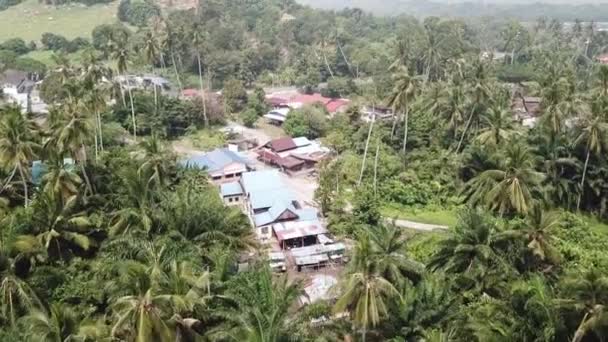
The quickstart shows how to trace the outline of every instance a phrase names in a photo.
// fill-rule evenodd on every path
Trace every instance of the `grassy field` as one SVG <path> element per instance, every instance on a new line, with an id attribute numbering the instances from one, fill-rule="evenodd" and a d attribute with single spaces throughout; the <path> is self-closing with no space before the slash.
<path id="1" fill-rule="evenodd" d="M 383 207 L 381 211 L 383 216 L 389 218 L 394 218 L 413 221 L 421 223 L 438 225 L 453 226 L 457 223 L 457 214 L 454 210 L 432 209 L 415 209 L 403 207 L 396 205 L 388 205 Z"/>
<path id="2" fill-rule="evenodd" d="M 55 7 L 42 5 L 36 0 L 27 0 L 22 3 L 0 12 L 0 42 L 12 38 L 18 37 L 28 41 L 32 40 L 39 41 L 43 33 L 50 32 L 62 35 L 70 39 L 81 37 L 89 38 L 94 27 L 102 24 L 117 21 L 116 16 L 118 1 L 105 5 L 96 5 L 88 7 L 78 4 Z"/>

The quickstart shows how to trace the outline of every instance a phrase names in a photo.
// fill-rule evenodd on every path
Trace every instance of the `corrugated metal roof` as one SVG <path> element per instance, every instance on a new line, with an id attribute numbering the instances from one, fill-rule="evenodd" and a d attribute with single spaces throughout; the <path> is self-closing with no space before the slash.
<path id="1" fill-rule="evenodd" d="M 311 142 L 308 138 L 304 137 L 296 137 L 298 138 L 293 138 L 293 141 L 296 146 L 299 147 L 307 146 L 311 144 Z"/>
<path id="2" fill-rule="evenodd" d="M 281 152 L 296 148 L 298 146 L 294 143 L 293 139 L 289 137 L 285 137 L 285 138 L 276 139 L 269 142 L 271 149 L 275 152 Z"/>
<path id="3" fill-rule="evenodd" d="M 206 154 L 192 157 L 181 162 L 181 164 L 187 167 L 191 167 L 205 169 L 209 172 L 213 172 L 221 170 L 228 165 L 232 163 L 239 163 L 247 165 L 248 161 L 237 153 L 226 149 L 216 149 Z"/>
<path id="4" fill-rule="evenodd" d="M 240 183 L 236 182 L 231 182 L 233 183 L 226 183 L 221 185 L 220 188 L 221 193 L 223 197 L 230 196 L 242 195 L 243 194 L 243 190 L 241 187 Z"/>

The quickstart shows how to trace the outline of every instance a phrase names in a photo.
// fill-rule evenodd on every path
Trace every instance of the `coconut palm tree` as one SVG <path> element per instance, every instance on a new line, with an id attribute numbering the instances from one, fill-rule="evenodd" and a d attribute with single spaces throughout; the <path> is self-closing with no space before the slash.
<path id="1" fill-rule="evenodd" d="M 207 114 L 206 101 L 206 95 L 204 85 L 202 72 L 201 51 L 205 43 L 205 37 L 202 28 L 198 26 L 194 28 L 192 35 L 192 45 L 195 50 L 197 61 L 199 77 L 200 87 L 203 106 L 203 114 L 205 126 L 208 127 L 209 123 Z"/>
<path id="2" fill-rule="evenodd" d="M 64 162 L 64 159 L 55 155 L 45 161 L 46 165 L 48 169 L 42 178 L 43 187 L 43 191 L 50 195 L 59 197 L 64 204 L 71 198 L 77 195 L 82 181 L 79 175 L 75 171 L 74 166 Z"/>
<path id="3" fill-rule="evenodd" d="M 544 196 L 542 185 L 545 175 L 535 170 L 536 162 L 529 148 L 520 144 L 510 144 L 505 151 L 505 158 L 500 161 L 497 169 L 485 170 L 466 184 L 464 192 L 470 205 L 484 205 L 502 214 L 514 213 L 523 215 L 527 214 L 536 202 L 543 201 Z"/>
<path id="4" fill-rule="evenodd" d="M 384 233 L 380 233 L 373 243 L 366 233 L 360 233 L 353 254 L 353 259 L 349 267 L 347 274 L 341 282 L 338 288 L 340 295 L 334 307 L 334 312 L 338 314 L 349 313 L 356 327 L 360 329 L 364 341 L 368 330 L 378 325 L 388 314 L 388 304 L 391 299 L 399 298 L 400 294 L 393 284 L 382 275 L 386 274 L 399 281 L 403 278 L 400 267 L 404 265 L 400 257 L 396 256 L 394 245 L 399 245 L 389 241 L 392 237 L 398 237 L 398 233 L 386 229 Z M 394 255 L 384 257 L 375 253 L 380 254 L 384 251 L 390 251 Z M 379 237 L 384 235 L 387 239 Z"/>
<path id="5" fill-rule="evenodd" d="M 577 205 L 577 209 L 580 209 L 581 201 L 584 193 L 586 177 L 591 155 L 599 156 L 608 151 L 608 124 L 599 118 L 593 118 L 586 123 L 579 134 L 575 142 L 577 144 L 584 144 L 585 146 L 586 154 L 580 186 L 581 191 L 578 198 Z"/>
<path id="6" fill-rule="evenodd" d="M 0 164 L 11 173 L 5 184 L 9 184 L 17 173 L 18 173 L 23 189 L 23 193 L 25 206 L 29 206 L 29 196 L 28 187 L 30 171 L 30 164 L 36 156 L 40 147 L 37 141 L 37 127 L 35 123 L 23 116 L 18 108 L 13 107 L 9 107 L 0 111 L 1 118 L 0 119 Z M 4 191 L 3 187 L 0 192 Z"/>
<path id="7" fill-rule="evenodd" d="M 139 173 L 149 175 L 149 183 L 158 187 L 165 186 L 169 172 L 169 164 L 173 159 L 160 140 L 156 136 L 152 136 L 151 138 L 143 140 L 140 144 L 143 152 L 141 157 L 142 163 L 138 171 Z"/>
<path id="8" fill-rule="evenodd" d="M 571 274 L 564 282 L 564 294 L 567 299 L 562 303 L 572 308 L 583 316 L 577 329 L 572 339 L 573 342 L 578 342 L 592 333 L 599 333 L 608 326 L 608 277 L 600 270 L 596 268 L 581 273 Z"/>
<path id="9" fill-rule="evenodd" d="M 174 333 L 168 323 L 170 318 L 173 314 L 175 305 L 173 296 L 158 293 L 162 290 L 153 286 L 154 283 L 143 265 L 132 264 L 124 269 L 124 277 L 126 289 L 129 294 L 115 299 L 111 307 L 115 318 L 111 334 L 115 338 L 127 339 L 136 342 L 156 341 L 163 342 L 175 341 Z"/>
<path id="10" fill-rule="evenodd" d="M 302 294 L 300 283 L 296 282 L 290 282 L 285 276 L 278 278 L 273 277 L 272 272 L 266 265 L 246 273 L 232 281 L 225 296 L 232 302 L 232 307 L 222 312 L 227 324 L 212 332 L 211 335 L 224 340 L 260 342 L 277 342 L 288 338 L 290 331 L 290 321 L 287 317 L 295 317 L 291 309 Z"/>
<path id="11" fill-rule="evenodd" d="M 19 277 L 15 273 L 15 259 L 9 258 L 8 254 L 12 248 L 6 239 L 1 242 L 0 249 L 0 316 L 3 321 L 10 326 L 15 327 L 18 317 L 22 314 L 35 310 L 42 310 L 43 306 L 37 295 L 27 282 Z"/>
<path id="12" fill-rule="evenodd" d="M 119 173 L 123 186 L 121 190 L 125 192 L 116 196 L 117 201 L 120 203 L 117 210 L 113 212 L 109 231 L 110 235 L 116 235 L 129 233 L 132 229 L 148 232 L 152 230 L 154 223 L 154 193 L 149 185 L 150 175 L 146 172 L 140 172 L 136 169 L 126 168 Z"/>
<path id="13" fill-rule="evenodd" d="M 70 307 L 55 303 L 51 305 L 48 315 L 45 311 L 34 311 L 22 319 L 23 326 L 27 331 L 28 341 L 52 342 L 64 342 L 77 341 L 78 337 L 80 320 L 75 312 Z"/>
<path id="14" fill-rule="evenodd" d="M 153 74 L 155 74 L 154 70 L 157 57 L 159 50 L 158 42 L 152 30 L 147 30 L 144 35 L 143 47 L 144 57 L 146 61 L 150 66 Z M 154 92 L 155 106 L 158 106 L 157 86 L 153 82 Z"/>
<path id="15" fill-rule="evenodd" d="M 368 262 L 373 263 L 373 267 L 381 276 L 387 280 L 397 288 L 401 288 L 407 280 L 414 282 L 418 282 L 421 278 L 424 272 L 424 265 L 407 257 L 407 240 L 402 230 L 394 226 L 386 226 L 382 225 L 370 231 L 368 238 L 371 244 L 371 255 L 367 256 Z"/>
<path id="16" fill-rule="evenodd" d="M 47 252 L 50 257 L 54 259 L 59 259 L 67 257 L 68 253 L 72 253 L 81 250 L 87 251 L 96 245 L 96 241 L 91 237 L 93 224 L 88 216 L 83 212 L 79 211 L 80 199 L 78 196 L 73 196 L 67 199 L 64 203 L 55 196 L 42 192 L 36 198 L 32 205 L 36 214 L 32 216 L 32 226 L 37 228 L 35 235 L 40 244 Z M 18 241 L 24 242 L 23 246 L 26 246 L 25 242 L 29 241 L 30 236 L 27 235 L 18 237 Z"/>
<path id="17" fill-rule="evenodd" d="M 132 116 L 133 134 L 135 140 L 137 137 L 137 124 L 136 120 L 132 88 L 130 81 L 127 75 L 128 65 L 129 60 L 130 56 L 130 51 L 127 45 L 129 43 L 125 40 L 115 41 L 113 45 L 114 47 L 113 57 L 116 62 L 118 75 L 120 75 L 124 78 L 121 82 L 122 85 L 123 81 L 126 85 L 130 100 L 131 114 Z"/>
<path id="18" fill-rule="evenodd" d="M 516 132 L 514 128 L 514 123 L 513 114 L 505 108 L 497 106 L 493 106 L 488 110 L 486 114 L 482 114 L 480 122 L 481 120 L 482 127 L 476 139 L 480 143 L 484 145 L 495 147 L 501 146 L 502 142 L 509 141 Z"/>
<path id="19" fill-rule="evenodd" d="M 409 126 L 409 116 L 411 105 L 417 94 L 417 82 L 415 78 L 410 76 L 407 68 L 402 66 L 393 77 L 394 82 L 395 84 L 392 92 L 388 100 L 388 104 L 392 107 L 394 111 L 403 113 L 404 127 L 403 149 L 403 153 L 405 156 L 407 149 L 407 142 Z M 393 135 L 395 129 L 396 121 L 395 121 L 391 135 Z"/>
<path id="20" fill-rule="evenodd" d="M 474 287 L 483 292 L 496 292 L 500 278 L 512 272 L 512 267 L 508 265 L 499 252 L 498 246 L 500 237 L 495 223 L 478 209 L 467 209 L 460 214 L 459 222 L 452 231 L 448 232 L 448 237 L 440 242 L 438 247 L 427 266 L 432 271 L 442 270 L 449 274 L 460 275 L 461 283 L 469 283 L 470 287 Z"/>

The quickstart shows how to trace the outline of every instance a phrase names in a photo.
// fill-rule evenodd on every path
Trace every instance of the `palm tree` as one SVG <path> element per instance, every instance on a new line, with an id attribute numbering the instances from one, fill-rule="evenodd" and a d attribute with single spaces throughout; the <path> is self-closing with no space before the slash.
<path id="1" fill-rule="evenodd" d="M 124 280 L 129 282 L 124 284 L 130 294 L 115 299 L 112 305 L 112 309 L 115 319 L 111 335 L 116 338 L 131 340 L 137 342 L 155 341 L 164 342 L 175 341 L 174 334 L 167 323 L 172 314 L 174 306 L 174 300 L 173 296 L 169 295 L 158 294 L 159 289 L 153 286 L 153 282 L 150 276 L 142 265 L 137 265 L 133 264 L 125 269 L 126 274 Z"/>
<path id="2" fill-rule="evenodd" d="M 52 196 L 56 196 L 61 199 L 62 203 L 66 203 L 69 199 L 78 194 L 79 188 L 82 183 L 80 176 L 75 172 L 73 166 L 64 162 L 63 158 L 54 155 L 45 162 L 48 168 L 42 179 L 43 187 L 43 191 Z"/>
<path id="3" fill-rule="evenodd" d="M 583 316 L 572 340 L 574 342 L 579 342 L 586 336 L 593 332 L 598 333 L 604 328 L 608 327 L 608 311 L 606 307 L 608 304 L 608 277 L 598 269 L 594 268 L 581 274 L 573 274 L 564 281 L 564 295 L 568 298 L 563 303 L 570 306 Z"/>
<path id="4" fill-rule="evenodd" d="M 493 106 L 486 114 L 481 116 L 481 122 L 484 126 L 477 137 L 477 141 L 484 145 L 495 147 L 501 146 L 502 143 L 509 140 L 516 132 L 514 129 L 514 120 L 511 111 L 501 107 Z"/>
<path id="5" fill-rule="evenodd" d="M 80 200 L 78 196 L 73 196 L 67 199 L 64 203 L 53 195 L 42 192 L 36 198 L 32 205 L 36 213 L 32 218 L 32 225 L 37 228 L 36 234 L 36 238 L 52 258 L 57 259 L 67 257 L 66 253 L 81 250 L 87 251 L 96 245 L 96 241 L 91 237 L 93 224 L 90 219 L 85 213 L 78 210 Z M 21 236 L 17 239 L 23 242 L 24 247 L 31 236 Z"/>
<path id="6" fill-rule="evenodd" d="M 477 60 L 472 66 L 473 72 L 472 79 L 473 83 L 470 87 L 470 112 L 460 140 L 456 149 L 457 154 L 459 152 L 467 135 L 473 124 L 479 120 L 479 116 L 486 110 L 491 94 L 486 63 L 481 60 Z"/>
<path id="7" fill-rule="evenodd" d="M 10 174 L 9 178 L 6 184 L 10 183 L 16 173 L 18 173 L 23 187 L 25 207 L 29 205 L 28 183 L 29 171 L 29 165 L 36 156 L 40 146 L 36 141 L 37 129 L 36 124 L 23 116 L 18 108 L 11 107 L 0 112 L 1 117 L 0 122 L 0 162 L 3 167 L 9 170 Z M 4 190 L 0 188 L 0 193 Z"/>
<path id="8" fill-rule="evenodd" d="M 5 239 L 0 246 L 0 314 L 3 321 L 8 321 L 10 326 L 15 327 L 16 322 L 19 315 L 38 309 L 43 309 L 43 306 L 36 294 L 26 281 L 18 277 L 15 273 L 15 260 L 8 257 L 11 248 Z"/>
<path id="9" fill-rule="evenodd" d="M 203 107 L 203 114 L 205 126 L 208 127 L 209 121 L 208 122 L 206 103 L 206 97 L 202 73 L 201 54 L 201 50 L 204 44 L 204 40 L 205 38 L 203 34 L 202 28 L 198 27 L 195 27 L 193 32 L 192 39 L 192 45 L 196 51 L 196 55 L 198 68 L 200 87 L 202 99 Z"/>
<path id="10" fill-rule="evenodd" d="M 448 237 L 442 240 L 427 266 L 431 271 L 442 270 L 449 274 L 461 275 L 463 281 L 469 279 L 468 283 L 482 291 L 495 291 L 499 279 L 512 271 L 512 269 L 501 256 L 498 249 L 499 237 L 496 224 L 478 209 L 468 209 L 461 213 L 459 222 L 452 231 L 448 232 Z"/>
<path id="11" fill-rule="evenodd" d="M 23 318 L 23 324 L 27 332 L 30 341 L 51 342 L 68 342 L 78 340 L 79 327 L 80 321 L 76 313 L 70 307 L 55 303 L 50 306 L 49 314 L 42 311 L 35 311 L 31 313 Z"/>
<path id="12" fill-rule="evenodd" d="M 544 196 L 542 186 L 545 175 L 535 170 L 535 160 L 529 148 L 520 144 L 510 144 L 505 152 L 505 158 L 500 161 L 497 169 L 485 170 L 466 184 L 464 192 L 470 205 L 485 205 L 502 214 L 513 213 L 526 215 L 534 203 L 542 200 Z"/>
<path id="13" fill-rule="evenodd" d="M 371 254 L 365 257 L 369 263 L 373 263 L 373 269 L 381 276 L 387 280 L 397 288 L 402 288 L 407 279 L 413 282 L 418 282 L 421 278 L 424 272 L 424 265 L 408 258 L 407 253 L 407 239 L 403 233 L 403 230 L 391 225 L 387 226 L 382 225 L 370 231 L 367 237 L 370 241 L 371 245 Z"/>
<path id="14" fill-rule="evenodd" d="M 403 150 L 403 154 L 406 155 L 409 124 L 409 114 L 411 105 L 417 93 L 417 86 L 415 78 L 409 76 L 408 68 L 401 66 L 393 77 L 395 85 L 388 101 L 389 106 L 391 106 L 396 113 L 398 111 L 403 113 L 403 118 L 405 126 L 404 129 Z M 394 135 L 395 125 L 394 123 L 393 129 L 391 135 Z"/>
<path id="15" fill-rule="evenodd" d="M 144 35 L 143 49 L 144 55 L 146 61 L 150 66 L 154 75 L 155 64 L 159 48 L 158 45 L 157 40 L 154 34 L 151 30 L 147 30 Z M 155 104 L 155 106 L 158 106 L 157 87 L 153 81 Z"/>
<path id="16" fill-rule="evenodd" d="M 169 171 L 169 162 L 173 159 L 166 150 L 161 141 L 155 136 L 152 137 L 141 142 L 140 145 L 143 151 L 142 159 L 143 161 L 138 171 L 141 174 L 151 175 L 148 182 L 151 186 L 153 184 L 159 187 L 165 186 Z"/>
<path id="17" fill-rule="evenodd" d="M 608 124 L 604 122 L 599 118 L 595 118 L 587 122 L 587 123 L 580 133 L 575 142 L 578 144 L 585 143 L 586 155 L 580 186 L 581 190 L 578 198 L 577 205 L 577 209 L 580 209 L 581 202 L 585 187 L 585 182 L 590 159 L 592 153 L 596 156 L 600 156 L 608 150 Z"/>
<path id="18" fill-rule="evenodd" d="M 523 239 L 526 243 L 528 248 L 534 256 L 544 262 L 548 262 L 552 264 L 556 264 L 560 261 L 559 253 L 553 245 L 553 238 L 551 234 L 554 229 L 559 226 L 559 216 L 555 213 L 546 213 L 541 205 L 535 205 L 528 215 L 526 220 L 520 228 L 502 233 L 502 235 L 515 237 Z"/>
<path id="19" fill-rule="evenodd" d="M 149 232 L 153 229 L 154 217 L 153 202 L 154 193 L 150 187 L 149 182 L 151 178 L 147 172 L 140 172 L 136 169 L 126 168 L 119 173 L 121 178 L 123 194 L 116 195 L 117 200 L 120 204 L 117 209 L 112 215 L 110 227 L 109 231 L 110 235 L 116 235 L 129 233 L 132 229 L 141 230 L 145 232 Z"/>
<path id="20" fill-rule="evenodd" d="M 114 43 L 115 44 L 113 56 L 116 61 L 118 74 L 123 76 L 124 80 L 120 81 L 126 83 L 126 85 L 130 100 L 131 114 L 132 116 L 133 134 L 135 140 L 137 137 L 137 127 L 133 97 L 130 81 L 127 75 L 128 66 L 128 62 L 130 57 L 130 51 L 127 46 L 127 40 L 122 40 Z"/>
<path id="21" fill-rule="evenodd" d="M 226 296 L 233 303 L 233 307 L 222 313 L 226 320 L 227 325 L 211 333 L 221 339 L 237 341 L 276 342 L 286 339 L 290 334 L 290 321 L 288 317 L 295 317 L 291 309 L 302 294 L 300 284 L 289 282 L 287 277 L 274 278 L 268 266 L 262 266 L 235 278 L 229 286 Z"/>
<path id="22" fill-rule="evenodd" d="M 404 267 L 402 251 L 399 251 L 402 247 L 398 233 L 392 229 L 386 229 L 375 238 L 373 242 L 369 235 L 365 233 L 360 233 L 354 252 L 353 259 L 349 267 L 348 273 L 339 285 L 340 296 L 334 307 L 334 312 L 340 314 L 348 312 L 356 326 L 361 329 L 362 337 L 365 341 L 368 328 L 377 326 L 388 313 L 388 304 L 391 299 L 399 298 L 400 294 L 393 284 L 382 276 L 385 274 L 398 281 L 402 281 L 403 277 L 402 272 Z M 382 252 L 389 252 L 393 255 L 383 256 Z M 391 241 L 394 237 L 398 241 Z"/>

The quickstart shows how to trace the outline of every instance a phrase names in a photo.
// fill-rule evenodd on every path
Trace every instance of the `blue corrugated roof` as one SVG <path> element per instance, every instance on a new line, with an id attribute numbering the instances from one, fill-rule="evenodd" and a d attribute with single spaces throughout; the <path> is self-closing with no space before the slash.
<path id="1" fill-rule="evenodd" d="M 232 163 L 237 163 L 248 164 L 248 161 L 243 157 L 237 153 L 226 149 L 216 149 L 206 154 L 192 157 L 181 162 L 181 164 L 187 167 L 191 167 L 205 169 L 210 172 L 213 172 L 221 170 L 228 165 Z"/>
<path id="2" fill-rule="evenodd" d="M 38 161 L 33 161 L 31 169 L 31 173 L 32 183 L 35 185 L 40 185 L 44 176 L 48 171 L 48 166 L 40 160 L 36 160 Z M 63 163 L 64 167 L 69 170 L 74 170 L 74 162 L 72 158 L 64 158 Z"/>
<path id="3" fill-rule="evenodd" d="M 304 208 L 299 210 L 295 211 L 299 218 L 298 220 L 301 221 L 313 221 L 318 220 L 318 210 L 314 208 Z"/>
<path id="4" fill-rule="evenodd" d="M 239 182 L 233 182 L 232 183 L 228 183 L 220 185 L 220 190 L 223 197 L 230 196 L 234 196 L 243 194 L 243 191 Z"/>

